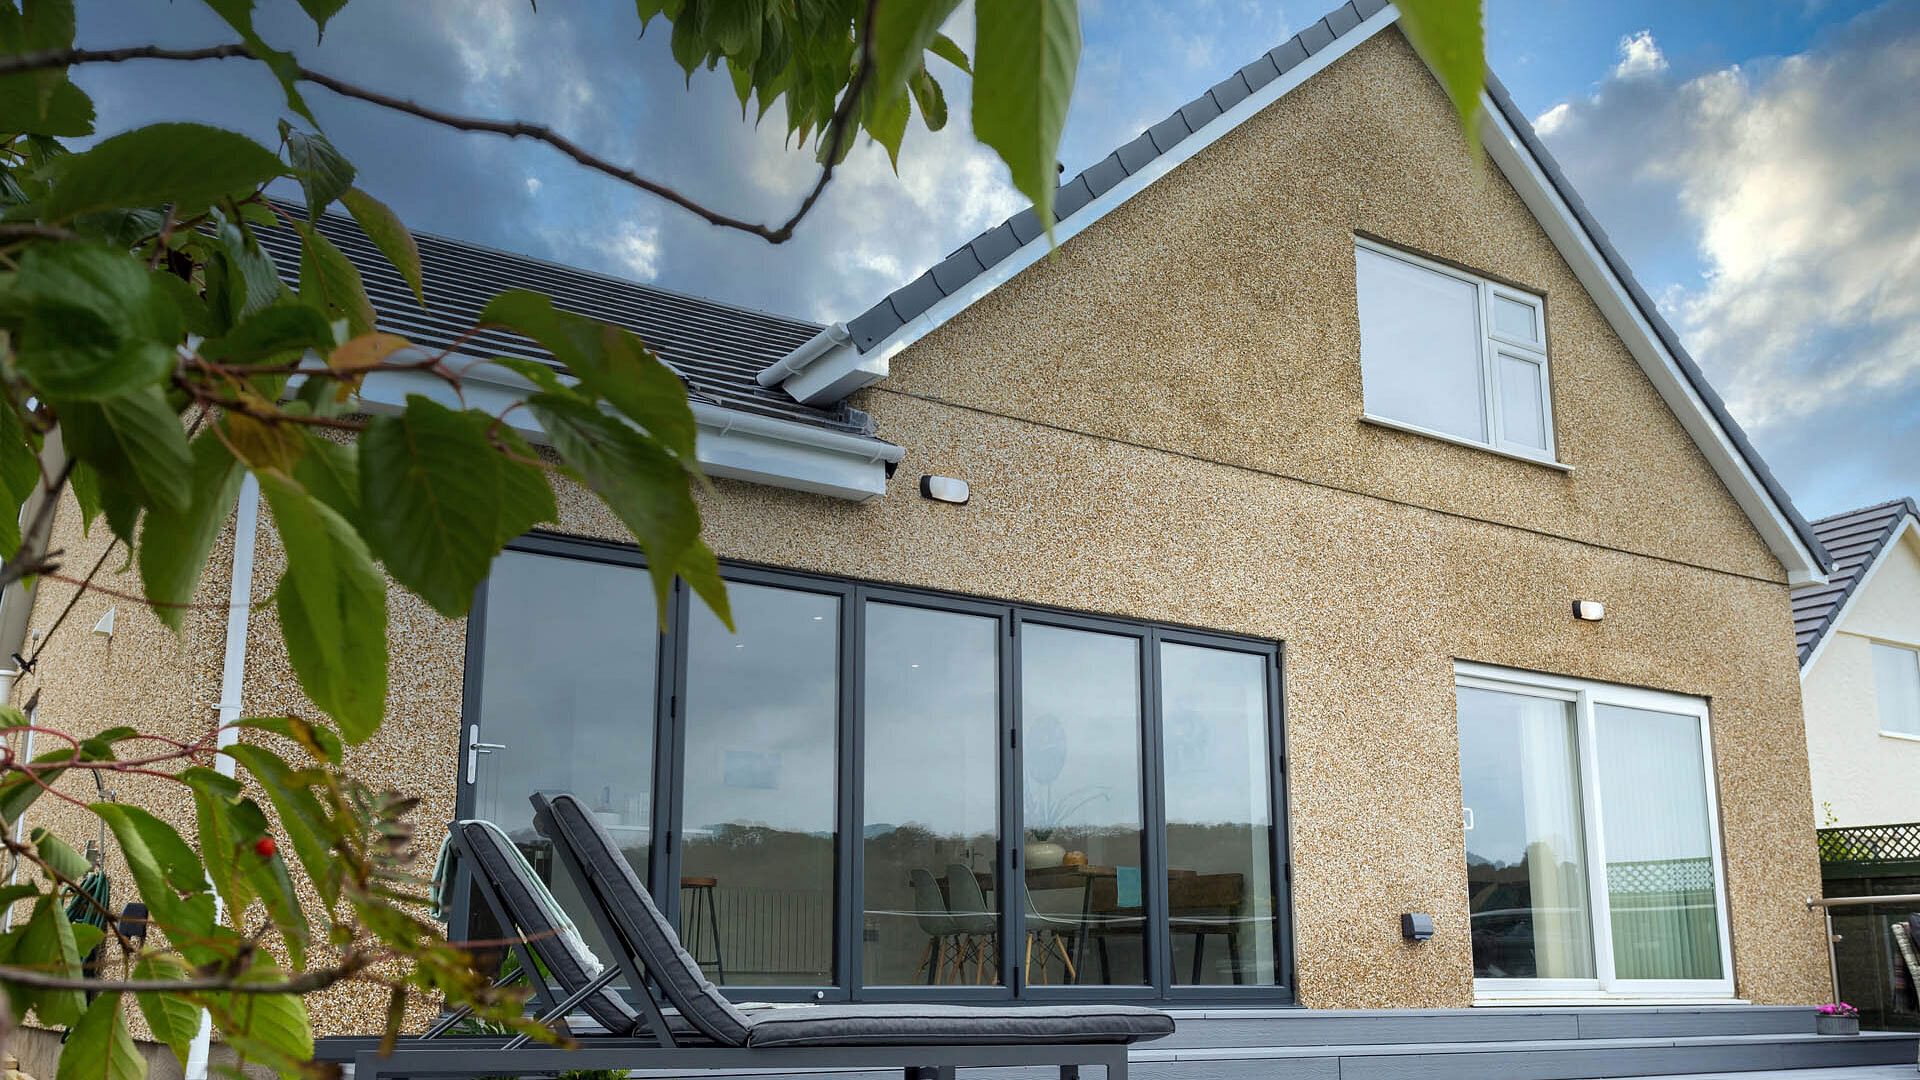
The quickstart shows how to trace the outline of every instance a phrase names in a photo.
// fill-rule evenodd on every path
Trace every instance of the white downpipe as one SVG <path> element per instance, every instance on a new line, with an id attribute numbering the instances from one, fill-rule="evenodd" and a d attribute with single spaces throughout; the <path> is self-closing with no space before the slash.
<path id="1" fill-rule="evenodd" d="M 227 726 L 240 718 L 255 554 L 255 544 L 259 515 L 259 485 L 250 472 L 243 479 L 237 502 L 225 648 L 217 715 L 220 729 L 216 744 L 223 749 L 237 741 L 237 732 Z M 211 1037 L 210 1015 L 203 1010 L 183 1068 L 185 1080 L 207 1080 Z M 215 769 L 224 775 L 234 776 L 235 762 L 225 755 L 215 755 Z M 217 919 L 225 906 L 216 891 Z"/>
<path id="2" fill-rule="evenodd" d="M 781 358 L 756 374 L 756 381 L 762 386 L 771 387 L 804 369 L 818 357 L 833 348 L 850 341 L 850 333 L 843 322 L 834 322 Z"/>

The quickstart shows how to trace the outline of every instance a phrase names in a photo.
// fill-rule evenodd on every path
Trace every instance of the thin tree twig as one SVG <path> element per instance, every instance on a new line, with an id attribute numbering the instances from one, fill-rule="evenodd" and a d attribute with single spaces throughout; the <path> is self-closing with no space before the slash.
<path id="1" fill-rule="evenodd" d="M 833 175 L 848 138 L 872 62 L 871 27 L 879 0 L 866 0 L 861 27 L 861 58 L 828 125 L 830 134 L 825 161 L 817 179 L 794 213 L 778 226 L 749 221 L 713 209 L 671 187 L 592 152 L 546 125 L 518 120 L 504 120 L 453 113 L 362 86 L 304 66 L 296 66 L 298 80 L 316 84 L 342 96 L 461 131 L 493 134 L 542 142 L 584 166 L 663 199 L 717 227 L 748 233 L 776 245 L 787 241 L 820 198 Z M 109 49 L 62 49 L 34 51 L 0 58 L 0 77 L 24 72 L 96 63 L 116 63 L 142 59 L 184 61 L 256 57 L 245 44 L 230 44 L 187 49 L 138 46 Z"/>

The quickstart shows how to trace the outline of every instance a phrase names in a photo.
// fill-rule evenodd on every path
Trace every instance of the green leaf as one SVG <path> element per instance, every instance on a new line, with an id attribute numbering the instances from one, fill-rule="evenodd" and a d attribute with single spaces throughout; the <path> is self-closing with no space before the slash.
<path id="1" fill-rule="evenodd" d="M 146 1074 L 146 1064 L 133 1040 L 122 1007 L 122 995 L 118 992 L 105 992 L 96 997 L 70 1033 L 60 1055 L 55 1080 L 143 1080 Z"/>
<path id="2" fill-rule="evenodd" d="M 266 65 L 280 82 L 288 106 L 315 127 L 319 125 L 298 90 L 299 72 L 297 63 L 291 54 L 268 46 L 255 30 L 252 20 L 253 0 L 204 0 L 208 7 L 213 10 L 238 33 L 253 55 Z"/>
<path id="3" fill-rule="evenodd" d="M 240 872 L 239 859 L 250 853 L 242 850 L 240 835 L 234 824 L 235 805 L 241 800 L 242 787 L 238 780 L 203 766 L 195 766 L 182 771 L 181 778 L 193 792 L 199 840 L 210 879 L 225 902 L 229 917 L 237 928 L 241 925 L 255 892 Z"/>
<path id="4" fill-rule="evenodd" d="M 44 828 L 34 828 L 30 834 L 30 840 L 40 858 L 58 874 L 68 879 L 76 881 L 91 871 L 92 867 L 87 860 L 58 837 Z"/>
<path id="5" fill-rule="evenodd" d="M 312 494 L 356 528 L 360 530 L 359 447 L 353 443 L 340 443 L 307 431 L 302 433 L 305 449 L 294 466 L 292 477 Z"/>
<path id="6" fill-rule="evenodd" d="M 152 286 L 163 295 L 178 313 L 188 333 L 199 335 L 204 338 L 216 336 L 221 332 L 223 324 L 215 319 L 206 302 L 194 285 L 172 273 L 163 270 L 152 273 Z"/>
<path id="7" fill-rule="evenodd" d="M 502 546 L 537 523 L 555 519 L 557 512 L 551 489 L 537 466 L 509 459 L 493 442 L 508 430 L 483 412 L 451 410 L 422 395 L 411 395 L 402 414 L 372 418 L 360 439 L 362 524 L 367 538 L 393 577 L 447 617 L 463 617 Z"/>
<path id="8" fill-rule="evenodd" d="M 940 131 L 945 127 L 948 117 L 948 111 L 943 89 L 923 67 L 909 78 L 909 86 L 915 103 L 920 109 L 923 122 L 929 131 Z"/>
<path id="9" fill-rule="evenodd" d="M 40 486 L 41 476 L 38 460 L 39 440 L 29 435 L 11 402 L 0 400 L 0 484 L 17 506 L 26 502 Z"/>
<path id="10" fill-rule="evenodd" d="M 910 118 L 910 98 L 903 93 L 889 98 L 870 97 L 866 100 L 862 116 L 862 125 L 871 137 L 887 150 L 891 164 L 897 175 L 899 149 Z"/>
<path id="11" fill-rule="evenodd" d="M 12 958 L 13 964 L 68 978 L 81 976 L 81 957 L 63 906 L 54 894 L 45 894 L 37 903 Z M 85 1005 L 83 995 L 77 990 L 40 989 L 29 993 L 40 1023 L 51 1026 L 72 1026 L 80 1016 Z"/>
<path id="12" fill-rule="evenodd" d="M 192 502 L 193 458 L 180 418 L 169 405 L 157 384 L 97 403 L 63 402 L 57 404 L 67 450 L 100 473 L 103 506 L 112 511 L 115 488 L 132 497 L 142 506 L 185 511 Z"/>
<path id="13" fill-rule="evenodd" d="M 104 940 L 106 932 L 102 927 L 85 922 L 69 924 L 75 940 L 77 953 L 83 958 L 83 964 L 93 951 Z"/>
<path id="14" fill-rule="evenodd" d="M 673 578 L 682 575 L 723 621 L 731 625 L 725 594 L 710 552 L 701 540 L 699 515 L 690 493 L 686 471 L 657 445 L 620 420 L 579 399 L 541 393 L 530 396 L 526 402 L 548 434 L 561 457 L 622 520 L 646 554 L 663 621 Z"/>
<path id="15" fill-rule="evenodd" d="M 317 217 L 351 187 L 356 174 L 355 168 L 323 135 L 298 131 L 284 125 L 282 129 L 287 145 L 288 159 L 305 195 L 309 217 Z"/>
<path id="16" fill-rule="evenodd" d="M 230 827 L 235 838 L 234 861 L 236 871 L 245 881 L 248 890 L 260 898 L 275 926 L 280 929 L 291 957 L 297 965 L 303 965 L 309 930 L 307 918 L 289 874 L 285 860 L 278 852 L 268 857 L 260 857 L 254 846 L 261 838 L 271 834 L 271 827 L 265 813 L 253 799 L 243 798 L 231 803 Z"/>
<path id="17" fill-rule="evenodd" d="M 136 1001 L 154 1037 L 171 1049 L 182 1066 L 187 1061 L 192 1043 L 197 1036 L 201 1009 L 196 1004 L 177 994 L 153 991 L 136 992 Z M 133 964 L 132 979 L 140 981 L 181 981 L 187 978 L 187 969 L 181 961 L 168 954 L 143 952 Z"/>
<path id="18" fill-rule="evenodd" d="M 0 112 L 8 131 L 47 136 L 84 136 L 93 132 L 94 109 L 91 100 L 69 80 L 66 69 L 50 69 L 0 77 Z M 0 56 L 71 47 L 74 38 L 75 18 L 73 0 L 26 0 L 18 12 L 12 4 L 0 5 Z"/>
<path id="19" fill-rule="evenodd" d="M 347 0 L 299 0 L 300 6 L 316 24 L 316 43 L 323 35 L 328 21 L 346 6 Z"/>
<path id="20" fill-rule="evenodd" d="M 136 557 L 147 600 L 161 621 L 178 633 L 182 628 L 185 609 L 191 601 L 212 548 L 234 507 L 244 472 L 225 443 L 211 430 L 197 437 L 192 444 L 191 497 L 185 509 L 153 508 L 144 520 Z"/>
<path id="21" fill-rule="evenodd" d="M 360 189 L 353 188 L 342 194 L 341 200 L 355 220 L 407 283 L 421 306 L 425 306 L 421 261 L 417 246 L 411 234 L 392 210 Z"/>
<path id="22" fill-rule="evenodd" d="M 1486 79 L 1481 0 L 1406 0 L 1398 5 L 1400 13 L 1399 26 L 1432 70 L 1455 107 L 1466 142 L 1476 156 L 1481 152 L 1478 134 L 1481 95 Z"/>
<path id="23" fill-rule="evenodd" d="M 333 855 L 335 829 L 314 793 L 284 761 L 264 747 L 238 743 L 222 751 L 246 768 L 264 788 L 278 813 L 281 823 L 309 877 L 330 910 L 338 899 L 342 870 Z M 281 926 L 284 933 L 305 938 L 306 921 L 297 904 L 292 904 L 292 914 L 299 916 L 294 926 Z M 294 952 L 296 965 L 302 962 L 299 953 Z"/>
<path id="24" fill-rule="evenodd" d="M 45 219 L 59 221 L 97 211 L 154 206 L 169 203 L 185 207 L 204 206 L 230 196 L 246 196 L 285 171 L 279 159 L 264 147 L 239 133 L 195 123 L 162 123 L 139 128 L 108 138 L 86 151 L 59 159 L 52 167 L 52 188 L 40 208 Z"/>
<path id="25" fill-rule="evenodd" d="M 551 365 L 535 360 L 507 357 L 498 357 L 491 362 L 502 366 L 526 379 L 540 390 L 564 396 L 572 394 L 572 390 L 560 381 L 559 372 Z"/>
<path id="26" fill-rule="evenodd" d="M 207 264 L 209 305 L 224 316 L 225 325 L 232 325 L 248 315 L 291 295 L 278 273 L 273 261 L 255 241 L 233 223 L 223 223 L 217 230 L 218 256 Z"/>
<path id="27" fill-rule="evenodd" d="M 343 747 L 340 738 L 332 729 L 322 724 L 311 723 L 297 716 L 244 718 L 233 725 L 240 729 L 261 731 L 279 735 L 299 745 L 318 761 L 339 765 L 342 761 Z"/>
<path id="28" fill-rule="evenodd" d="M 873 64 L 868 90 L 884 102 L 895 102 L 904 95 L 908 79 L 923 66 L 925 51 L 932 45 L 939 28 L 959 5 L 959 0 L 918 0 L 918 2 L 878 4 L 873 16 L 872 41 Z"/>
<path id="29" fill-rule="evenodd" d="M 69 479 L 69 485 L 81 512 L 83 536 L 88 535 L 92 522 L 103 512 L 104 500 L 102 492 L 102 480 L 98 472 L 82 461 L 77 464 Z"/>
<path id="30" fill-rule="evenodd" d="M 208 995 L 209 1006 L 220 1020 L 220 1030 L 230 1044 L 248 1058 L 282 1069 L 310 1064 L 313 1056 L 313 1039 L 304 1002 L 300 996 L 288 993 L 223 993 Z M 286 976 L 263 960 L 242 981 L 270 983 L 284 981 Z"/>
<path id="31" fill-rule="evenodd" d="M 175 367 L 175 347 L 182 340 L 185 324 L 170 295 L 154 285 L 156 275 L 127 254 L 84 243 L 34 244 L 21 253 L 19 269 L 0 303 L 6 310 L 5 320 L 16 327 L 16 363 L 38 391 L 48 397 L 100 401 L 145 385 L 157 385 Z"/>
<path id="32" fill-rule="evenodd" d="M 197 853 L 172 827 L 141 808 L 122 803 L 96 802 L 90 808 L 108 824 L 151 917 L 190 959 L 207 955 L 207 945 L 199 944 L 209 937 L 214 924 L 215 906 L 207 884 L 206 872 Z"/>
<path id="33" fill-rule="evenodd" d="M 972 75 L 972 67 L 968 58 L 960 46 L 944 33 L 936 33 L 929 47 L 934 54 L 946 60 L 967 74 Z"/>
<path id="34" fill-rule="evenodd" d="M 561 362 L 589 393 L 606 400 L 689 469 L 698 469 L 695 447 L 697 429 L 680 377 L 656 357 L 636 336 L 623 328 L 554 308 L 549 297 L 516 289 L 497 295 L 481 313 L 480 322 L 504 326 L 535 340 Z"/>
<path id="35" fill-rule="evenodd" d="M 373 563 L 363 540 L 345 520 L 291 479 L 269 473 L 258 474 L 287 554 L 288 567 L 276 592 L 281 626 L 295 672 L 309 698 L 333 719 L 349 743 L 362 743 L 377 730 L 383 717 L 387 682 L 387 619 L 385 581 Z"/>
<path id="36" fill-rule="evenodd" d="M 345 317 L 353 337 L 371 332 L 375 319 L 374 310 L 366 295 L 359 272 L 337 246 L 307 223 L 295 222 L 294 226 L 302 238 L 300 262 L 300 290 L 302 299 L 332 317 Z"/>
<path id="37" fill-rule="evenodd" d="M 1054 194 L 1058 177 L 1057 150 L 1076 76 L 1081 40 L 1077 0 L 977 0 L 972 109 L 974 133 L 979 140 L 994 149 L 1009 167 L 1015 187 L 1031 199 L 1041 222 L 1051 240 Z"/>
<path id="38" fill-rule="evenodd" d="M 11 770 L 0 775 L 0 822 L 8 829 L 21 820 L 20 816 L 38 799 L 44 788 L 23 770 Z M 65 770 L 60 763 L 73 761 L 77 755 L 84 758 L 84 753 L 78 754 L 73 747 L 60 747 L 35 756 L 32 762 L 39 780 L 51 786 Z M 26 719 L 15 707 L 0 706 L 6 716 L 6 726 L 11 727 L 26 724 Z"/>
<path id="39" fill-rule="evenodd" d="M 207 359 L 227 363 L 242 363 L 295 360 L 310 349 L 324 354 L 335 345 L 332 326 L 324 314 L 307 304 L 287 301 L 264 307 L 246 316 L 229 333 L 205 342 L 199 350 Z"/>

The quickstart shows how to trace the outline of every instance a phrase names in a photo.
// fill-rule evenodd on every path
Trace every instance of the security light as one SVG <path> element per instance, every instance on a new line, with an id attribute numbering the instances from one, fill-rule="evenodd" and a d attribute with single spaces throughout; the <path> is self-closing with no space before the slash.
<path id="1" fill-rule="evenodd" d="M 1602 602 L 1594 600 L 1574 600 L 1573 605 L 1573 613 L 1576 618 L 1583 621 L 1599 622 L 1604 618 L 1605 608 Z"/>

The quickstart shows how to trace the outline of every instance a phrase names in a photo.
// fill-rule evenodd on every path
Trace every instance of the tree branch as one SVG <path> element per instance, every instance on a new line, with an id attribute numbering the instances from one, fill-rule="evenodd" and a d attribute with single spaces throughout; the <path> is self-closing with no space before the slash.
<path id="1" fill-rule="evenodd" d="M 866 0 L 861 25 L 861 59 L 829 124 L 830 136 L 820 176 L 792 215 L 778 226 L 749 221 L 714 210 L 671 187 L 597 155 L 543 124 L 460 115 L 361 86 L 303 66 L 297 66 L 298 78 L 343 96 L 460 131 L 489 133 L 545 143 L 581 165 L 663 199 L 717 227 L 741 231 L 778 245 L 791 239 L 798 224 L 809 214 L 829 183 L 845 147 L 872 61 L 871 26 L 879 0 Z M 256 57 L 245 44 L 230 44 L 187 49 L 138 46 L 110 49 L 57 49 L 22 53 L 0 58 L 0 76 L 93 63 L 114 63 L 145 59 L 183 61 Z"/>

